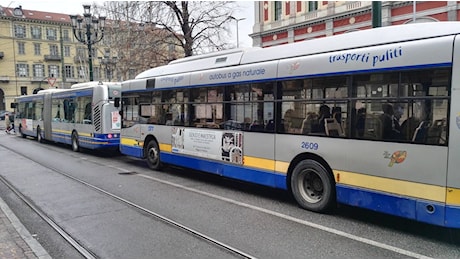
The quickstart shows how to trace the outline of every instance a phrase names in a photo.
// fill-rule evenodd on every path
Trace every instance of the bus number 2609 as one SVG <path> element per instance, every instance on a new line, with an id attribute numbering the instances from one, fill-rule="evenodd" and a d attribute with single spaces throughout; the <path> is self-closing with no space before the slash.
<path id="1" fill-rule="evenodd" d="M 302 149 L 313 150 L 318 150 L 319 145 L 317 144 L 319 143 L 307 142 L 301 142 L 301 147 Z"/>

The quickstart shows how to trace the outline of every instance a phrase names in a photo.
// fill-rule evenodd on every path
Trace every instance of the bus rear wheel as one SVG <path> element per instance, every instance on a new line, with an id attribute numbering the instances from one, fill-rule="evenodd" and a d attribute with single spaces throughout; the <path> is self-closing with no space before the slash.
<path id="1" fill-rule="evenodd" d="M 305 209 L 316 212 L 326 212 L 332 208 L 335 204 L 336 199 L 335 184 L 332 174 L 320 163 L 311 159 L 306 159 L 297 164 L 293 171 L 291 178 L 291 190 L 294 197 L 300 206 Z"/>
<path id="2" fill-rule="evenodd" d="M 19 126 L 19 132 L 22 138 L 26 138 L 27 137 L 26 134 L 24 134 L 22 130 L 22 126 Z"/>
<path id="3" fill-rule="evenodd" d="M 162 165 L 161 164 L 160 155 L 160 151 L 158 143 L 154 140 L 151 140 L 147 145 L 145 153 L 148 166 L 153 170 L 160 170 Z"/>
<path id="4" fill-rule="evenodd" d="M 74 133 L 73 131 L 71 139 L 72 149 L 75 152 L 79 152 L 80 150 L 78 135 L 75 131 Z"/>

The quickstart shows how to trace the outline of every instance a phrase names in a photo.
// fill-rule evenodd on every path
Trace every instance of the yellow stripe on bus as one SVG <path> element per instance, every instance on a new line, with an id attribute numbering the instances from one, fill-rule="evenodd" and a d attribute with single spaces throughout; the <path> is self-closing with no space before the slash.
<path id="1" fill-rule="evenodd" d="M 161 151 L 168 152 L 172 152 L 172 145 L 170 144 L 159 144 L 160 148 Z"/>
<path id="2" fill-rule="evenodd" d="M 63 130 L 55 129 L 51 132 L 56 133 L 67 134 L 69 135 L 73 132 L 68 130 Z M 94 136 L 90 133 L 88 133 L 78 132 L 78 135 L 81 136 L 87 137 L 91 137 Z"/>
<path id="3" fill-rule="evenodd" d="M 258 157 L 244 156 L 243 163 L 244 161 L 244 166 L 260 168 L 263 169 L 273 171 L 275 170 L 275 162 L 274 160 L 259 158 Z"/>
<path id="4" fill-rule="evenodd" d="M 447 188 L 446 191 L 446 204 L 450 204 L 459 205 L 460 207 L 460 189 L 456 188 Z"/>
<path id="5" fill-rule="evenodd" d="M 349 172 L 336 170 L 333 170 L 336 181 L 338 183 L 364 188 L 401 195 L 441 202 L 445 203 L 446 195 L 446 188 L 439 186 L 412 182 L 392 179 Z"/>
<path id="6" fill-rule="evenodd" d="M 120 141 L 121 144 L 129 146 L 140 146 L 138 141 L 136 139 L 126 138 L 121 138 Z"/>

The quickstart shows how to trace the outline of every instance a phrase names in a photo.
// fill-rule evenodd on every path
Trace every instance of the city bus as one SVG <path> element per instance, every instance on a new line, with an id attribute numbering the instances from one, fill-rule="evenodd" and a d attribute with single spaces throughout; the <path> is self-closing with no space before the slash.
<path id="1" fill-rule="evenodd" d="M 82 148 L 91 149 L 107 149 L 118 150 L 120 138 L 120 129 L 121 123 L 118 109 L 114 107 L 114 99 L 121 96 L 121 84 L 114 82 L 88 82 L 72 85 L 70 89 L 51 89 L 41 90 L 36 94 L 17 97 L 12 105 L 15 107 L 15 124 L 16 132 L 23 137 L 29 136 L 36 138 L 39 142 L 48 141 L 67 144 L 71 145 L 73 151 L 78 151 Z"/>
<path id="2" fill-rule="evenodd" d="M 163 66 L 150 69 L 122 83 L 122 98 L 115 102 L 122 117 L 120 153 L 133 157 L 144 158 L 151 169 L 158 170 L 165 165 L 176 165 L 239 180 L 290 191 L 301 208 L 316 212 L 328 212 L 339 203 L 367 209 L 444 227 L 460 228 L 460 87 L 460 22 L 439 22 L 391 26 L 359 31 L 267 48 L 234 49 L 180 59 Z"/>

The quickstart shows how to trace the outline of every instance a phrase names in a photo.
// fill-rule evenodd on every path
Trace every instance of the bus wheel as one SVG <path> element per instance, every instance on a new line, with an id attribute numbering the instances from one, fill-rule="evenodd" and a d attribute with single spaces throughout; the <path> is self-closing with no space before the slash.
<path id="1" fill-rule="evenodd" d="M 331 208 L 335 203 L 335 185 L 333 177 L 323 165 L 315 160 L 307 159 L 297 164 L 293 171 L 291 178 L 291 188 L 293 196 L 302 208 L 316 212 L 325 212 Z"/>
<path id="2" fill-rule="evenodd" d="M 39 127 L 37 127 L 37 140 L 40 144 L 41 143 L 43 142 L 41 128 Z"/>
<path id="3" fill-rule="evenodd" d="M 25 135 L 22 131 L 22 126 L 19 127 L 19 132 L 22 138 L 26 138 L 27 137 L 26 134 Z"/>
<path id="4" fill-rule="evenodd" d="M 72 140 L 71 138 L 72 144 L 72 149 L 74 152 L 78 152 L 80 149 L 79 145 L 78 134 L 75 132 L 73 132 L 72 135 Z"/>
<path id="5" fill-rule="evenodd" d="M 160 152 L 159 146 L 157 142 L 155 140 L 151 140 L 148 144 L 146 148 L 146 156 L 148 167 L 154 170 L 159 170 L 161 169 Z"/>

